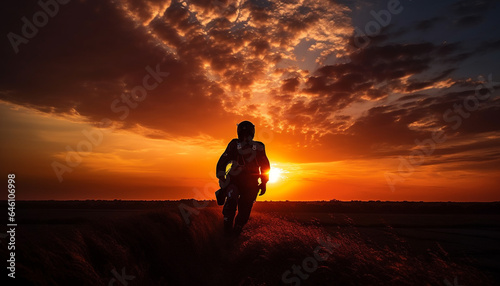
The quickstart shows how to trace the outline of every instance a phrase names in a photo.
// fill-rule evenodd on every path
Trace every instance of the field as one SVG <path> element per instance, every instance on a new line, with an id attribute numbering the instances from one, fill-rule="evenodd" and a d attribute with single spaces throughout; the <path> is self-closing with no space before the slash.
<path id="1" fill-rule="evenodd" d="M 500 285 L 500 203 L 433 203 L 385 202 L 257 202 L 248 225 L 239 237 L 225 237 L 222 232 L 221 208 L 212 201 L 19 201 L 16 207 L 17 226 L 16 235 L 16 282 L 28 285 L 360 285 Z M 2 235 L 1 257 L 7 257 L 7 248 Z"/>

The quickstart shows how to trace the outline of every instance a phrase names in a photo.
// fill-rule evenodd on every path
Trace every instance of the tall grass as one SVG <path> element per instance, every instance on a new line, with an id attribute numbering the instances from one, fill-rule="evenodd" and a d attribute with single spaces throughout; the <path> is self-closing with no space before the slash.
<path id="1" fill-rule="evenodd" d="M 89 221 L 77 224 L 48 224 L 19 228 L 17 257 L 18 281 L 36 285 L 108 285 L 115 278 L 112 269 L 136 277 L 124 283 L 131 285 L 283 285 L 282 275 L 294 265 L 301 265 L 305 258 L 312 256 L 320 238 L 324 240 L 330 239 L 336 245 L 326 261 L 319 262 L 318 268 L 304 280 L 300 280 L 301 285 L 447 285 L 443 282 L 445 278 L 453 283 L 453 278 L 458 277 L 461 285 L 488 285 L 488 281 L 478 271 L 447 260 L 445 253 L 425 253 L 418 255 L 409 252 L 402 243 L 392 247 L 379 247 L 368 244 L 359 234 L 346 235 L 339 231 L 329 233 L 319 225 L 305 225 L 270 215 L 254 213 L 243 233 L 237 238 L 223 237 L 222 220 L 219 209 L 207 208 L 192 217 L 188 226 L 178 212 L 152 211 L 128 218 Z M 125 285 L 116 279 L 113 285 Z"/>

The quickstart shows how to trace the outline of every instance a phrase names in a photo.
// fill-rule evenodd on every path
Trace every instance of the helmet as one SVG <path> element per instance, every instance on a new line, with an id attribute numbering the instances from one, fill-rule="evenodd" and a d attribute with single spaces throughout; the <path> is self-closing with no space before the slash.
<path id="1" fill-rule="evenodd" d="M 237 125 L 237 130 L 238 138 L 239 140 L 243 140 L 249 137 L 251 138 L 249 139 L 253 139 L 255 134 L 255 126 L 249 121 L 243 121 Z"/>

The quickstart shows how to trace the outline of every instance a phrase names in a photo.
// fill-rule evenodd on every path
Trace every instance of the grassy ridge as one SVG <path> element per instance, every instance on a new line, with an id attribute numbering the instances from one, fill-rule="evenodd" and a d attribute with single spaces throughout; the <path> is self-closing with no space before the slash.
<path id="1" fill-rule="evenodd" d="M 254 213 L 244 233 L 239 238 L 225 238 L 222 234 L 221 216 L 218 209 L 207 208 L 192 217 L 188 226 L 177 211 L 148 211 L 132 217 L 124 218 L 92 220 L 76 224 L 42 224 L 18 229 L 17 272 L 18 282 L 24 281 L 37 285 L 110 285 L 126 285 L 115 279 L 113 268 L 121 275 L 123 269 L 130 279 L 123 281 L 129 285 L 282 285 L 282 275 L 294 265 L 301 265 L 306 257 L 314 257 L 314 250 L 320 245 L 319 238 L 336 245 L 326 261 L 319 262 L 317 269 L 308 274 L 307 279 L 301 279 L 292 273 L 288 277 L 297 277 L 294 281 L 300 281 L 300 285 L 446 285 L 443 279 L 448 279 L 453 286 L 453 277 L 459 277 L 459 285 L 485 285 L 489 284 L 485 277 L 474 269 L 448 261 L 445 253 L 424 253 L 417 255 L 410 253 L 395 236 L 393 246 L 383 248 L 368 244 L 360 235 L 354 234 L 347 235 L 341 232 L 328 232 L 319 225 L 303 224 L 267 214 Z M 4 247 L 1 251 L 6 256 Z"/>

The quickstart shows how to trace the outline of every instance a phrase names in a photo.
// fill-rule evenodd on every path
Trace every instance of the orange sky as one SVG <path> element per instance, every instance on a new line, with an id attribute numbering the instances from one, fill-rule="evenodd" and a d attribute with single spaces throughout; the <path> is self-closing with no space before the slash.
<path id="1" fill-rule="evenodd" d="M 199 137 L 180 137 L 169 140 L 148 138 L 129 130 L 115 131 L 94 128 L 79 116 L 58 117 L 49 115 L 30 109 L 1 103 L 2 121 L 7 123 L 3 130 L 2 155 L 10 164 L 3 166 L 3 173 L 14 172 L 18 179 L 18 197 L 26 199 L 178 199 L 186 198 L 211 199 L 217 182 L 214 178 L 215 165 L 228 140 Z M 403 181 L 397 183 L 393 192 L 385 179 L 386 171 L 398 174 L 399 160 L 388 158 L 375 160 L 365 159 L 353 159 L 330 162 L 290 162 L 280 149 L 281 145 L 272 133 L 260 133 L 257 126 L 257 135 L 264 135 L 268 155 L 273 167 L 282 171 L 276 182 L 269 183 L 269 192 L 260 199 L 275 200 L 449 200 L 465 201 L 470 200 L 490 201 L 499 199 L 495 191 L 498 185 L 497 170 L 487 170 L 462 169 L 458 163 L 446 163 L 419 167 Z M 66 161 L 66 145 L 76 150 L 81 141 L 88 141 L 81 130 L 95 131 L 102 130 L 102 143 L 93 147 L 92 153 L 81 153 L 81 163 L 71 168 L 72 172 L 62 172 L 62 179 L 60 183 L 51 164 L 57 162 L 70 166 Z"/>
<path id="2" fill-rule="evenodd" d="M 291 3 L 257 1 L 200 3 L 161 1 L 102 1 L 98 3 L 77 2 L 61 6 L 60 12 L 27 43 L 19 44 L 17 53 L 7 39 L 2 50 L 7 59 L 1 69 L 0 94 L 2 174 L 16 173 L 18 199 L 123 199 L 154 200 L 191 198 L 212 199 L 217 185 L 214 174 L 216 162 L 230 140 L 236 137 L 236 123 L 247 119 L 256 124 L 256 139 L 264 143 L 273 168 L 282 172 L 259 200 L 332 200 L 500 201 L 500 104 L 497 65 L 492 64 L 499 57 L 497 36 L 481 32 L 496 19 L 493 8 L 480 6 L 458 7 L 454 1 L 430 2 L 418 6 L 401 1 L 401 13 L 392 14 L 390 25 L 370 36 L 368 45 L 360 47 L 357 29 L 374 20 L 373 13 L 387 8 L 383 2 L 371 1 L 348 4 L 315 1 Z M 39 7 L 14 4 L 7 31 L 22 35 L 20 17 L 34 14 Z M 479 17 L 480 21 L 466 22 L 471 17 Z"/>

